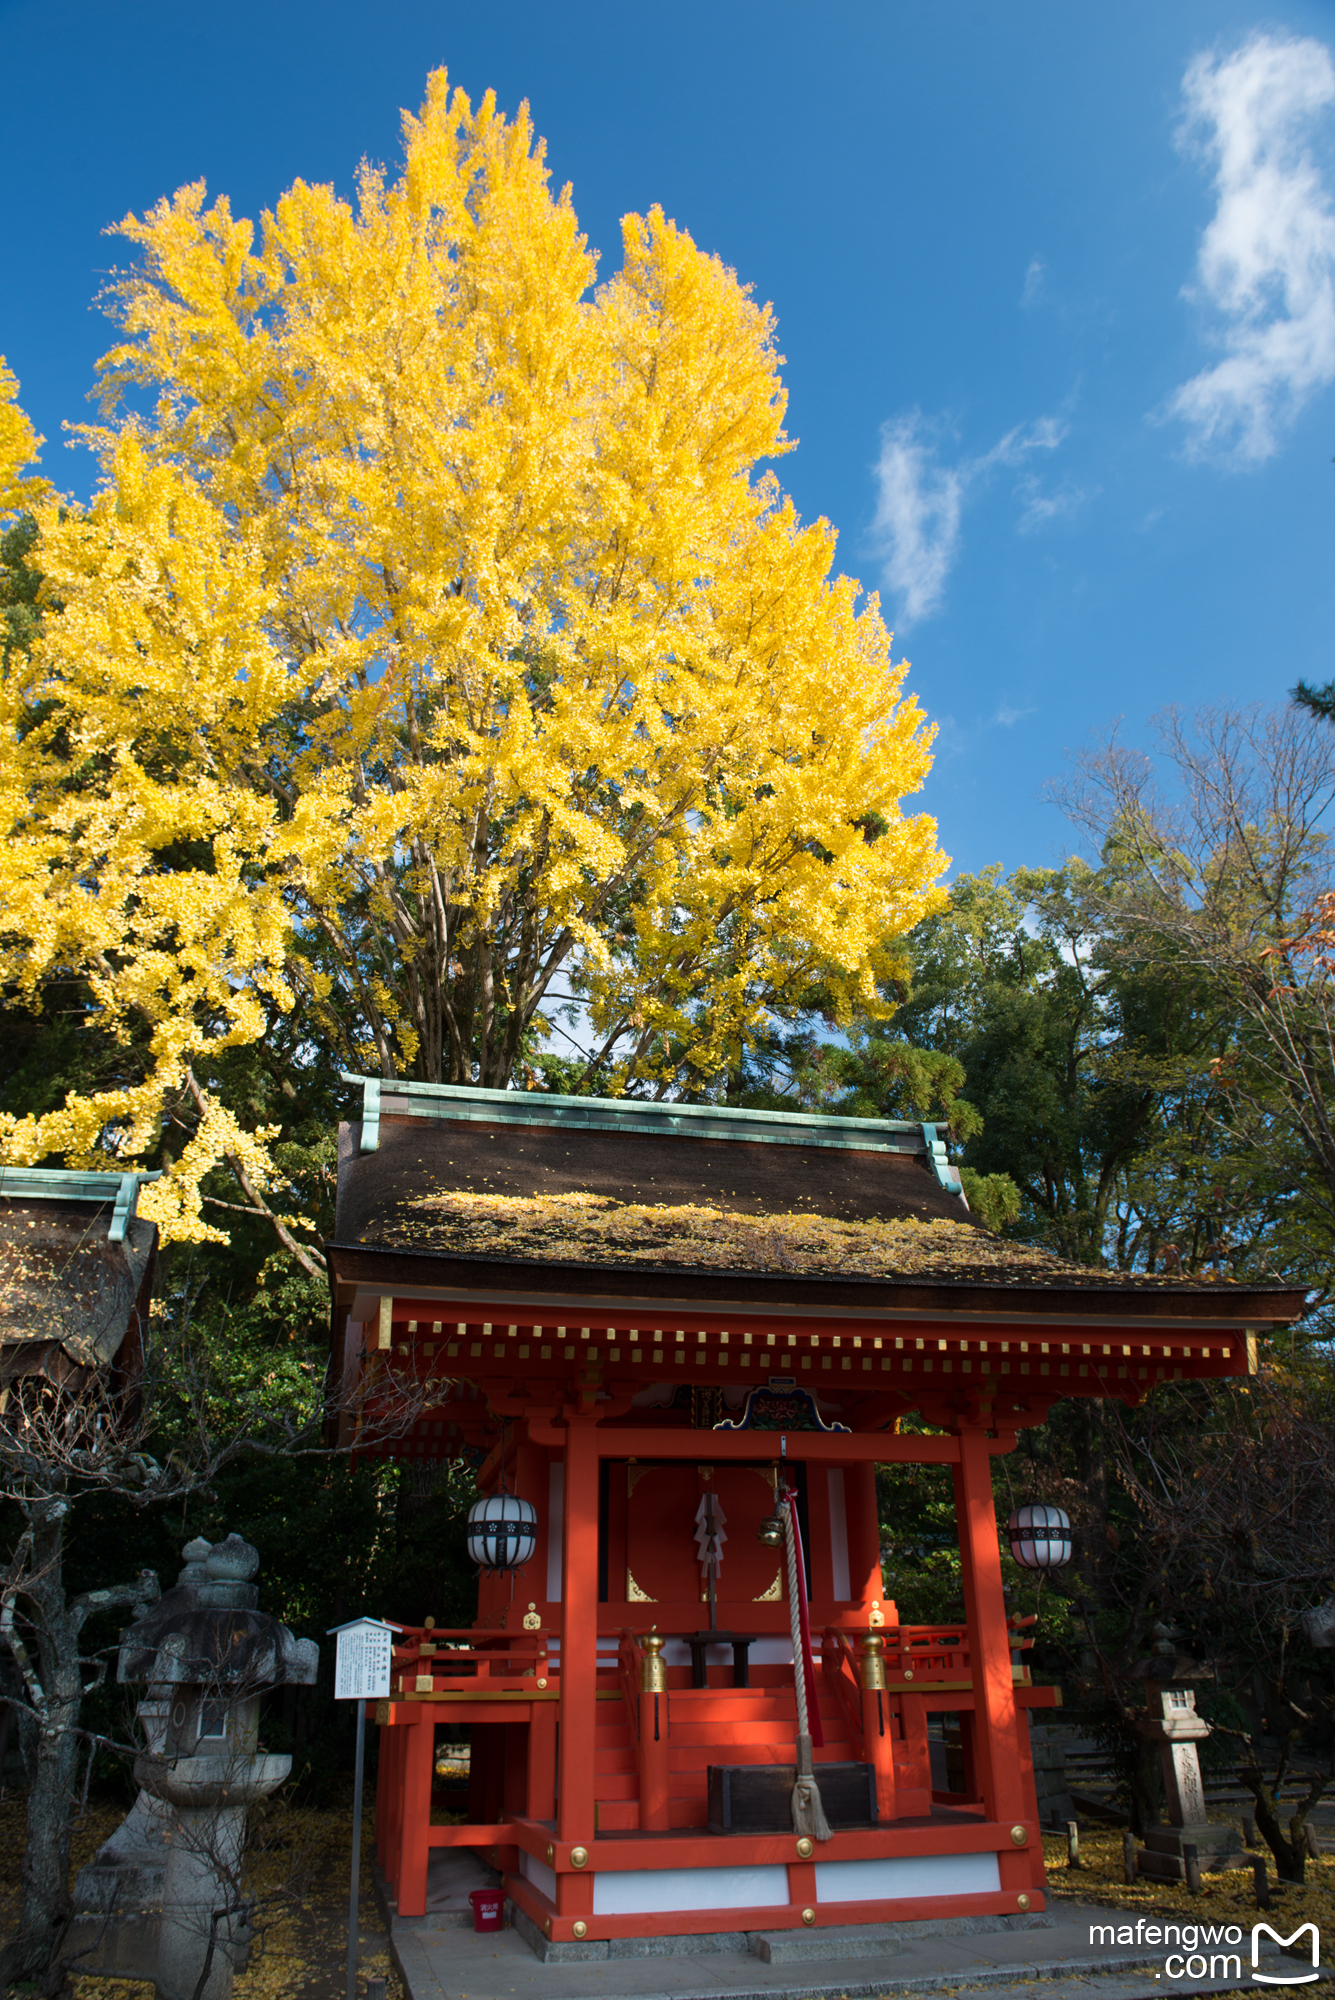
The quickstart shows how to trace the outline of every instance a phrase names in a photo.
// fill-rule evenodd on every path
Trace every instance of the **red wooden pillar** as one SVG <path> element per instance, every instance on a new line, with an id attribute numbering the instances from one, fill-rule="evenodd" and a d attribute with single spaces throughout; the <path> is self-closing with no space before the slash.
<path id="1" fill-rule="evenodd" d="M 397 1899 L 401 1862 L 405 1764 L 407 1750 L 413 1740 L 411 1727 L 393 1722 L 380 1730 L 380 1770 L 377 1795 L 377 1856 L 393 1896 Z"/>
<path id="2" fill-rule="evenodd" d="M 562 1620 L 558 1830 L 561 1841 L 588 1845 L 594 1837 L 598 1573 L 598 1468 L 596 1419 L 571 1416 L 568 1421 L 563 1532 L 563 1616 Z"/>
<path id="3" fill-rule="evenodd" d="M 834 1468 L 818 1463 L 807 1465 L 807 1528 L 805 1532 L 806 1553 L 811 1584 L 811 1601 L 813 1608 L 813 1624 L 833 1615 L 836 1604 L 833 1568 L 829 1477 Z"/>
<path id="4" fill-rule="evenodd" d="M 397 1746 L 397 1732 L 391 1727 L 380 1727 L 378 1737 L 378 1766 L 375 1823 L 376 1833 L 376 1854 L 378 1864 L 388 1879 L 394 1850 L 393 1839 L 393 1819 L 398 1797 Z"/>
<path id="5" fill-rule="evenodd" d="M 665 1690 L 656 1695 L 651 1691 L 641 1693 L 639 1699 L 639 1744 L 640 1806 L 639 1824 L 641 1832 L 667 1832 L 670 1828 L 670 1795 L 669 1694 Z"/>
<path id="6" fill-rule="evenodd" d="M 876 1785 L 878 1818 L 884 1822 L 898 1818 L 897 1784 L 894 1763 L 894 1717 L 885 1691 L 862 1687 L 861 1698 L 865 1761 L 873 1764 Z"/>
<path id="7" fill-rule="evenodd" d="M 960 1430 L 960 1459 L 953 1472 L 974 1694 L 974 1754 L 977 1783 L 991 1820 L 1018 1823 L 1026 1819 L 1023 1763 L 1013 1685 L 987 1435 L 980 1426 Z M 1007 1885 L 1006 1859 L 1003 1854 L 1003 1885 Z"/>
<path id="8" fill-rule="evenodd" d="M 527 1796 L 526 1814 L 535 1819 L 549 1821 L 555 1819 L 557 1719 L 557 1705 L 553 1702 L 534 1702 L 528 1736 Z"/>
<path id="9" fill-rule="evenodd" d="M 528 1729 L 518 1724 L 506 1725 L 504 1733 L 505 1746 L 503 1795 L 498 1819 L 508 1819 L 527 1810 Z"/>
<path id="10" fill-rule="evenodd" d="M 817 1902 L 817 1876 L 814 1862 L 792 1862 L 787 1866 L 789 1909 L 800 1909 L 804 1906 L 815 1908 Z"/>
<path id="11" fill-rule="evenodd" d="M 398 1831 L 397 1908 L 401 1918 L 425 1915 L 431 1794 L 435 1734 L 433 1710 L 429 1704 L 420 1704 L 418 1717 L 400 1731 L 405 1739 L 401 1783 L 401 1819 Z"/>
<path id="12" fill-rule="evenodd" d="M 878 1512 L 874 1466 L 864 1461 L 845 1467 L 846 1507 L 851 1595 L 853 1602 L 867 1604 L 885 1599 L 881 1565 Z"/>
<path id="13" fill-rule="evenodd" d="M 904 1691 L 897 1695 L 903 1733 L 895 1755 L 896 1797 L 899 1812 L 906 1816 L 930 1814 L 932 1806 L 932 1787 L 929 1743 L 927 1733 L 925 1700 L 920 1696 Z"/>

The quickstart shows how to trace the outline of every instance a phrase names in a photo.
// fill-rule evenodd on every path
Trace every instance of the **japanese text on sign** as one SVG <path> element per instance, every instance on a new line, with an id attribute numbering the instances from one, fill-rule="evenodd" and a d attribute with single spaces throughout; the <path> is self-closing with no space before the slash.
<path id="1" fill-rule="evenodd" d="M 335 1698 L 341 1700 L 380 1699 L 389 1696 L 393 1634 L 388 1627 L 368 1623 L 351 1626 L 337 1634 Z"/>

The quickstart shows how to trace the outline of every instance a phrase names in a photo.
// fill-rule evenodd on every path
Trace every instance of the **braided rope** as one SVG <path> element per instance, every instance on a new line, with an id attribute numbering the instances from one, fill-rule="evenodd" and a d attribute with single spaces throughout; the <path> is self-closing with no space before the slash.
<path id="1" fill-rule="evenodd" d="M 809 1727 L 805 1666 L 801 1637 L 799 1593 L 796 1550 L 791 1507 L 785 1504 L 783 1512 L 790 1612 L 790 1631 L 795 1672 L 794 1679 L 796 1693 L 798 1734 L 802 1738 L 810 1735 Z"/>
<path id="2" fill-rule="evenodd" d="M 806 1640 L 807 1624 L 798 1566 L 798 1532 L 794 1496 L 790 1490 L 784 1501 L 785 1539 L 797 1716 L 796 1767 L 792 1803 L 792 1824 L 797 1833 L 823 1842 L 832 1837 L 813 1767 L 807 1676 L 809 1646 Z"/>

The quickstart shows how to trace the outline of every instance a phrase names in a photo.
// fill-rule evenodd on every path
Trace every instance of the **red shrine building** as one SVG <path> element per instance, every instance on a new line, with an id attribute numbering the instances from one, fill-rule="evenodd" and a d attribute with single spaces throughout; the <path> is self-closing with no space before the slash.
<path id="1" fill-rule="evenodd" d="M 1260 1337 L 1298 1316 L 1303 1297 L 1292 1289 L 1108 1275 L 996 1238 L 971 1218 L 935 1126 L 352 1079 L 363 1086 L 361 1117 L 341 1126 L 336 1240 L 327 1246 L 344 1443 L 425 1466 L 471 1452 L 484 1496 L 528 1522 L 523 1569 L 482 1570 L 474 1626 L 405 1628 L 395 1654 L 392 1696 L 369 1710 L 380 1727 L 379 1858 L 402 1916 L 423 1913 L 431 1852 L 450 1845 L 482 1849 L 501 1871 L 517 1925 L 538 1945 L 1041 1911 L 1046 1882 L 1029 1747 L 1028 1710 L 1054 1706 L 1057 1690 L 1033 1686 L 1004 1601 L 991 1466 L 1063 1396 L 1142 1399 L 1156 1383 L 1247 1375 Z M 874 1471 L 922 1462 L 951 1468 L 966 1618 L 936 1628 L 902 1625 L 882 1583 Z M 472 1741 L 468 1824 L 433 1824 L 430 1804 L 438 1736 Z M 802 1693 L 829 1837 L 800 1832 L 791 1809 Z M 790 1492 L 802 1570 L 786 1566 L 775 1505 Z M 929 1740 L 945 1715 L 958 1748 L 949 1774 L 932 1766 Z M 805 1601 L 811 1645 L 795 1654 L 796 1595 Z"/>

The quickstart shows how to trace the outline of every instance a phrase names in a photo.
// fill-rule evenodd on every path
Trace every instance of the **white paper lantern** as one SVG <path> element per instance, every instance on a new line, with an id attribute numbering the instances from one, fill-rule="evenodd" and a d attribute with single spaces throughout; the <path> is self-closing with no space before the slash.
<path id="1" fill-rule="evenodd" d="M 476 1502 L 470 1510 L 468 1521 L 468 1548 L 471 1559 L 483 1570 L 501 1572 L 522 1568 L 532 1558 L 536 1543 L 536 1514 L 532 1503 L 503 1492 Z"/>
<path id="2" fill-rule="evenodd" d="M 1043 1504 L 1021 1506 L 1010 1517 L 1007 1526 L 1011 1552 L 1017 1563 L 1030 1570 L 1049 1570 L 1064 1566 L 1072 1557 L 1072 1541 L 1069 1517 L 1063 1509 Z"/>

